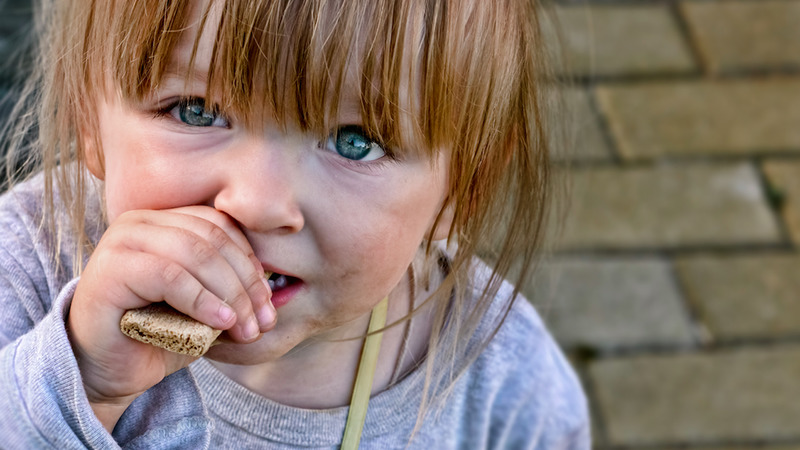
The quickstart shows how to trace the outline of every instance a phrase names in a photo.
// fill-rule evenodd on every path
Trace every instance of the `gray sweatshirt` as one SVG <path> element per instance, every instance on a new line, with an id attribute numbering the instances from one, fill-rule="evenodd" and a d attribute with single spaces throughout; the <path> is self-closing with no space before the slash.
<path id="1" fill-rule="evenodd" d="M 69 238 L 58 239 L 38 226 L 42 208 L 41 176 L 0 197 L 0 443 L 0 449 L 96 448 L 159 449 L 338 448 L 344 429 L 348 407 L 312 411 L 282 405 L 251 392 L 216 370 L 208 361 L 202 359 L 173 374 L 138 398 L 123 415 L 110 435 L 94 415 L 86 397 L 65 328 L 65 320 L 78 279 L 71 279 L 72 263 L 68 254 L 58 265 L 50 256 L 55 245 L 71 248 Z M 454 361 L 454 371 L 466 367 L 447 396 L 440 397 L 428 410 L 420 428 L 413 436 L 426 371 L 419 369 L 371 399 L 361 442 L 362 449 L 590 449 L 589 423 L 585 398 L 575 375 L 529 302 L 517 300 L 499 331 L 474 362 Z M 504 284 L 494 305 L 478 328 L 474 340 L 488 335 L 512 288 Z M 99 238 L 103 231 L 98 205 L 94 203 L 86 218 L 91 237 Z M 478 295 L 489 269 L 477 262 L 473 295 Z M 59 215 L 59 223 L 68 223 Z"/>

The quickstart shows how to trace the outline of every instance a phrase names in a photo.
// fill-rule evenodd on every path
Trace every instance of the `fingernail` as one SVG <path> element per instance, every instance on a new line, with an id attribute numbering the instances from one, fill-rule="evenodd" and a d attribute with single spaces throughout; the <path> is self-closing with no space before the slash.
<path id="1" fill-rule="evenodd" d="M 272 325 L 275 320 L 276 316 L 276 312 L 273 306 L 268 299 L 267 302 L 260 308 L 258 310 L 256 314 L 258 321 L 262 327 L 267 327 Z"/>
<path id="2" fill-rule="evenodd" d="M 244 337 L 248 340 L 252 340 L 256 338 L 260 333 L 259 326 L 255 318 L 250 318 L 247 323 L 243 331 Z"/>
<path id="3" fill-rule="evenodd" d="M 235 312 L 229 305 L 222 303 L 218 311 L 218 316 L 222 323 L 226 324 L 230 322 L 235 316 Z"/>

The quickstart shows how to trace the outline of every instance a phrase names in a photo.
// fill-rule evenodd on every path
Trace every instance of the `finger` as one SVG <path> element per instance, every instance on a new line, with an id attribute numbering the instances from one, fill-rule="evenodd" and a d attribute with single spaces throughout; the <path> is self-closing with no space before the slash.
<path id="1" fill-rule="evenodd" d="M 177 310 L 191 317 L 216 329 L 227 330 L 236 324 L 236 313 L 233 308 L 200 283 L 195 277 L 179 264 L 164 258 L 143 252 L 131 256 L 128 266 L 131 270 L 126 274 L 125 285 L 129 292 L 142 301 L 142 306 L 148 303 L 165 301 Z"/>
<path id="2" fill-rule="evenodd" d="M 263 332 L 273 328 L 276 317 L 276 312 L 270 300 L 272 293 L 267 281 L 268 276 L 264 272 L 262 266 L 245 235 L 234 220 L 228 215 L 215 209 L 204 206 L 190 206 L 167 210 L 185 217 L 167 216 L 167 224 L 186 227 L 201 236 L 207 236 L 214 246 L 220 249 L 225 257 L 228 258 L 253 301 L 253 309 Z M 244 262 L 238 259 L 239 254 L 230 247 L 228 242 L 221 242 L 226 238 L 230 238 L 252 263 L 255 272 L 250 273 Z M 214 236 L 218 231 L 215 226 L 225 231 L 225 236 Z M 188 218 L 189 222 L 182 222 L 181 218 Z M 212 242 L 217 238 L 221 240 L 216 243 Z M 236 261 L 230 257 L 237 257 Z"/>
<path id="3" fill-rule="evenodd" d="M 147 234 L 136 241 L 131 235 L 127 236 L 132 245 L 137 245 L 139 250 L 161 254 L 167 257 L 172 256 L 198 278 L 210 290 L 230 304 L 237 313 L 242 336 L 252 336 L 254 329 L 265 332 L 274 326 L 276 312 L 270 301 L 271 294 L 261 265 L 243 234 L 228 216 L 208 207 L 189 207 L 177 210 L 161 211 L 156 214 L 142 214 L 143 218 L 134 218 L 159 228 L 146 230 Z M 160 236 L 159 232 L 176 232 L 175 236 Z M 137 228 L 130 233 L 140 233 L 144 231 Z M 194 213 L 200 213 L 204 217 L 197 217 Z M 206 217 L 214 218 L 215 222 L 209 221 Z"/>
<path id="4" fill-rule="evenodd" d="M 130 246 L 141 252 L 159 256 L 164 260 L 176 264 L 184 272 L 193 278 L 199 285 L 232 308 L 236 315 L 236 325 L 228 331 L 235 340 L 251 341 L 258 337 L 260 327 L 254 312 L 254 304 L 257 308 L 265 303 L 268 292 L 261 281 L 262 275 L 256 272 L 252 265 L 223 230 L 206 221 L 193 224 L 195 228 L 204 227 L 205 237 L 183 227 L 144 225 L 133 227 L 126 234 Z M 168 303 L 172 304 L 172 298 L 167 298 Z M 201 291 L 195 291 L 196 295 L 201 295 Z M 182 296 L 180 301 L 186 301 Z"/>
<path id="5" fill-rule="evenodd" d="M 215 240 L 219 249 L 223 252 L 224 256 L 229 257 L 232 263 L 243 262 L 242 255 L 247 259 L 256 273 L 263 273 L 260 263 L 256 257 L 252 248 L 244 235 L 230 217 L 211 208 L 195 206 L 163 211 L 132 211 L 125 214 L 130 215 L 129 221 L 133 223 L 142 223 L 151 225 L 181 228 L 191 231 L 200 236 Z M 243 270 L 249 269 L 242 265 Z M 233 246 L 227 245 L 232 242 Z"/>
<path id="6" fill-rule="evenodd" d="M 251 260 L 257 272 L 263 272 L 262 267 L 245 235 L 237 224 L 229 215 L 210 207 L 202 206 L 188 206 L 169 210 L 171 212 L 200 218 L 212 223 L 225 231 L 226 233 L 236 244 Z"/>
<path id="7" fill-rule="evenodd" d="M 188 223 L 176 225 L 185 226 L 204 238 L 226 258 L 236 273 L 242 286 L 250 297 L 252 310 L 256 318 L 256 323 L 261 331 L 267 331 L 273 327 L 276 317 L 276 312 L 270 300 L 272 294 L 262 267 L 252 248 L 242 232 L 229 216 L 213 209 L 206 207 L 188 207 L 179 209 L 179 214 L 183 214 L 189 211 L 184 218 L 188 219 Z M 248 259 L 253 269 L 248 266 L 246 261 L 241 258 L 242 254 Z M 233 304 L 237 305 L 238 298 L 233 298 Z M 199 218 L 190 214 L 201 213 Z M 233 307 L 239 311 L 238 306 Z"/>

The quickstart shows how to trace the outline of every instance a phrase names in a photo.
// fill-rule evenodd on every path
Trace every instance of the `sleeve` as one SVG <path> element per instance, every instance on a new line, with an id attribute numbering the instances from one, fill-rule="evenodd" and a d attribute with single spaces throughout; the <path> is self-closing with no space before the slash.
<path id="1" fill-rule="evenodd" d="M 487 372 L 495 372 L 491 379 L 506 379 L 492 394 L 490 443 L 492 448 L 507 448 L 539 450 L 591 450 L 591 428 L 586 397 L 577 376 L 561 350 L 526 300 L 522 298 L 508 319 L 506 329 L 493 344 L 497 357 Z"/>
<path id="2" fill-rule="evenodd" d="M 78 279 L 73 280 L 64 286 L 50 308 L 44 275 L 36 257 L 25 250 L 29 245 L 16 245 L 19 255 L 9 254 L 9 248 L 20 238 L 7 230 L 0 237 L 6 248 L 0 250 L 0 383 L 0 446 L 4 449 L 47 449 L 120 448 L 133 449 L 156 448 L 208 448 L 210 424 L 197 385 L 189 372 L 185 369 L 172 375 L 137 399 L 122 416 L 113 434 L 109 434 L 95 416 L 85 394 L 79 370 L 66 332 L 65 319 Z"/>
<path id="3" fill-rule="evenodd" d="M 557 350 L 555 364 L 560 367 L 553 368 L 561 374 L 551 378 L 549 388 L 541 384 L 537 390 L 530 390 L 517 397 L 516 406 L 502 443 L 498 448 L 512 448 L 536 450 L 591 450 L 591 427 L 585 398 L 571 369 Z"/>

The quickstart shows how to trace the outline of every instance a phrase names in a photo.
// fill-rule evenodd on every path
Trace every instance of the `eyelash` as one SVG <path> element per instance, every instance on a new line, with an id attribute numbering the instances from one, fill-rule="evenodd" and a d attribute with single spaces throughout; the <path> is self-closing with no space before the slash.
<path id="1" fill-rule="evenodd" d="M 191 125 L 182 121 L 174 116 L 172 112 L 175 108 L 183 105 L 204 104 L 205 100 L 200 97 L 188 96 L 190 97 L 182 97 L 170 102 L 164 106 L 154 111 L 154 118 L 161 119 L 168 118 L 187 128 L 208 128 L 206 127 Z M 226 124 L 225 128 L 230 128 L 229 120 L 225 115 L 219 112 L 219 108 L 214 105 L 208 110 L 213 113 L 217 117 L 225 121 Z M 208 127 L 213 127 L 213 123 L 212 125 Z"/>
<path id="2" fill-rule="evenodd" d="M 351 124 L 345 124 L 343 125 L 338 125 L 329 132 L 328 137 L 319 142 L 318 146 L 322 149 L 339 155 L 344 162 L 363 167 L 369 166 L 373 167 L 379 164 L 391 161 L 397 161 L 396 153 L 388 146 L 381 141 L 372 137 L 369 132 L 359 125 Z M 354 137 L 361 141 L 365 141 L 378 147 L 382 153 L 380 157 L 373 159 L 352 159 L 339 152 L 338 148 L 334 149 L 329 147 L 337 147 L 340 142 L 340 138 L 344 139 L 344 143 L 353 143 L 345 138 L 348 136 Z"/>
<path id="3" fill-rule="evenodd" d="M 317 144 L 320 149 L 324 150 L 332 136 L 341 131 L 348 129 L 355 129 L 366 138 L 380 147 L 384 153 L 384 157 L 374 160 L 366 161 L 350 159 L 340 155 L 341 162 L 355 168 L 364 169 L 378 169 L 385 164 L 398 161 L 397 155 L 392 148 L 386 145 L 382 142 L 374 139 L 359 125 L 348 124 L 346 125 L 340 125 L 334 128 L 325 139 L 322 140 Z M 205 100 L 203 98 L 190 96 L 191 97 L 181 97 L 154 111 L 153 116 L 158 119 L 168 118 L 183 127 L 200 129 L 213 127 L 213 125 L 208 127 L 190 125 L 175 117 L 172 110 L 182 105 L 200 104 L 204 104 Z M 219 108 L 213 105 L 210 109 L 216 116 L 225 120 L 228 128 L 230 127 L 229 120 L 225 115 L 219 112 Z"/>

